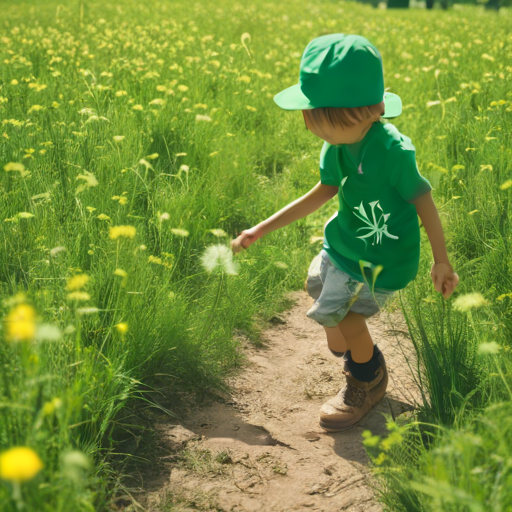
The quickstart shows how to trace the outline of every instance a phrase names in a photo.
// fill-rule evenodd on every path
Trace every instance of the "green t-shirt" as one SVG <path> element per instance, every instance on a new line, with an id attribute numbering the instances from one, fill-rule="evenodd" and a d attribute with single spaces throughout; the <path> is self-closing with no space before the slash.
<path id="1" fill-rule="evenodd" d="M 324 228 L 324 247 L 334 265 L 360 282 L 364 282 L 360 264 L 362 261 L 366 282 L 372 285 L 372 273 L 376 274 L 375 289 L 400 290 L 415 278 L 418 270 L 420 250 L 420 236 L 417 212 L 412 201 L 432 189 L 429 181 L 420 174 L 416 164 L 415 149 L 410 138 L 400 133 L 392 123 L 377 121 L 370 128 L 362 140 L 354 144 L 331 145 L 325 141 L 320 156 L 320 171 L 321 183 L 338 187 L 339 211 L 329 219 Z M 379 264 L 383 267 L 379 274 L 376 268 Z"/>

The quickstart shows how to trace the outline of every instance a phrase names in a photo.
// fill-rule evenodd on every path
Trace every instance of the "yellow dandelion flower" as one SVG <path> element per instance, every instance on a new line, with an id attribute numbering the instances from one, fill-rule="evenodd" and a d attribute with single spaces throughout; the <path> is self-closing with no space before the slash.
<path id="1" fill-rule="evenodd" d="M 495 58 L 490 55 L 489 55 L 485 53 L 481 55 L 481 58 L 493 62 L 495 61 Z"/>
<path id="2" fill-rule="evenodd" d="M 90 295 L 86 292 L 80 291 L 76 291 L 68 294 L 67 297 L 68 300 L 82 301 L 86 301 L 90 299 Z"/>
<path id="3" fill-rule="evenodd" d="M 507 180 L 498 187 L 502 190 L 503 190 L 507 189 L 511 187 L 512 187 L 512 180 L 510 179 Z"/>
<path id="4" fill-rule="evenodd" d="M 21 173 L 23 173 L 25 169 L 25 166 L 21 163 L 16 163 L 10 162 L 4 166 L 4 171 L 17 171 Z"/>
<path id="5" fill-rule="evenodd" d="M 178 228 L 171 228 L 171 232 L 177 236 L 186 237 L 190 234 L 189 233 L 187 230 Z"/>
<path id="6" fill-rule="evenodd" d="M 159 92 L 163 92 L 167 90 L 166 86 L 162 85 L 157 85 L 156 88 Z"/>
<path id="7" fill-rule="evenodd" d="M 124 140 L 125 138 L 125 136 L 117 135 L 112 137 L 115 142 L 120 142 Z"/>
<path id="8" fill-rule="evenodd" d="M 486 170 L 488 170 L 492 171 L 493 170 L 493 166 L 488 164 L 486 165 L 480 165 L 480 169 L 481 171 Z"/>
<path id="9" fill-rule="evenodd" d="M 102 213 L 103 214 L 100 214 L 96 217 L 100 220 L 111 220 L 110 217 Z"/>
<path id="10" fill-rule="evenodd" d="M 161 105 L 159 106 L 165 105 L 165 100 L 161 99 L 162 98 L 157 98 L 149 102 L 150 105 Z"/>
<path id="11" fill-rule="evenodd" d="M 76 275 L 69 278 L 67 282 L 66 289 L 69 291 L 73 291 L 78 290 L 84 287 L 86 283 L 90 280 L 90 276 L 83 274 L 81 275 Z"/>
<path id="12" fill-rule="evenodd" d="M 511 293 L 507 293 L 499 295 L 496 300 L 498 301 L 502 301 L 504 298 L 509 297 L 507 298 L 512 298 L 512 291 Z"/>
<path id="13" fill-rule="evenodd" d="M 16 482 L 22 482 L 30 480 L 44 467 L 41 460 L 35 451 L 28 447 L 19 446 L 8 449 L 0 454 L 0 478 L 7 481 Z"/>
<path id="14" fill-rule="evenodd" d="M 120 91 L 116 91 L 115 96 L 117 97 L 126 96 L 128 93 L 127 92 L 123 90 L 118 90 Z"/>
<path id="15" fill-rule="evenodd" d="M 189 87 L 185 85 L 178 85 L 177 88 L 179 91 L 184 92 L 188 91 L 189 89 Z"/>
<path id="16" fill-rule="evenodd" d="M 15 341 L 30 340 L 34 338 L 36 329 L 36 324 L 35 320 L 36 314 L 35 310 L 30 304 L 19 304 L 10 311 L 5 320 L 6 328 L 6 339 L 10 341 Z"/>
<path id="17" fill-rule="evenodd" d="M 44 107 L 36 104 L 37 105 L 32 105 L 28 111 L 28 115 L 29 114 L 34 111 L 39 111 L 44 109 Z"/>
<path id="18" fill-rule="evenodd" d="M 119 268 L 114 271 L 114 273 L 115 275 L 123 277 L 127 277 L 127 272 L 122 269 Z"/>
<path id="19" fill-rule="evenodd" d="M 136 231 L 136 227 L 129 225 L 122 225 L 118 226 L 114 226 L 110 227 L 109 233 L 109 237 L 114 240 L 120 238 L 118 237 L 134 238 Z"/>
<path id="20" fill-rule="evenodd" d="M 140 104 L 135 104 L 137 105 L 133 105 L 132 108 L 134 110 L 141 111 L 143 110 L 143 106 Z"/>
<path id="21" fill-rule="evenodd" d="M 183 156 L 187 156 L 187 153 L 176 153 L 175 157 L 176 155 L 176 157 Z"/>
<path id="22" fill-rule="evenodd" d="M 154 153 L 152 154 L 147 156 L 146 158 L 150 160 L 153 160 L 159 157 L 159 154 L 158 153 Z"/>
<path id="23" fill-rule="evenodd" d="M 252 80 L 251 79 L 249 76 L 245 75 L 241 75 L 238 79 L 238 81 L 246 83 L 248 83 Z"/>
<path id="24" fill-rule="evenodd" d="M 123 205 L 127 203 L 128 202 L 128 198 L 124 196 L 120 196 L 122 197 L 119 197 L 118 201 L 120 205 Z"/>
<path id="25" fill-rule="evenodd" d="M 248 106 L 247 104 L 246 108 L 247 110 L 252 111 L 257 111 L 257 109 L 251 106 Z"/>
<path id="26" fill-rule="evenodd" d="M 27 212 L 19 212 L 17 215 L 18 218 L 23 218 L 27 219 L 30 218 L 35 217 L 34 214 Z"/>
<path id="27" fill-rule="evenodd" d="M 128 324 L 124 322 L 120 323 L 119 323 L 114 326 L 121 335 L 125 335 L 128 330 Z"/>
<path id="28" fill-rule="evenodd" d="M 462 311 L 466 311 L 473 308 L 484 306 L 490 304 L 481 294 L 476 292 L 460 296 L 456 298 L 453 302 L 453 306 L 455 310 Z"/>
<path id="29" fill-rule="evenodd" d="M 18 80 L 14 79 L 9 83 L 12 85 L 18 85 L 19 81 L 18 83 Z"/>
<path id="30" fill-rule="evenodd" d="M 91 206 L 87 206 L 86 209 L 91 213 L 96 210 L 96 208 Z"/>
<path id="31" fill-rule="evenodd" d="M 148 258 L 148 262 L 162 265 L 162 259 L 158 257 L 156 257 L 152 255 L 151 254 Z"/>
<path id="32" fill-rule="evenodd" d="M 195 118 L 196 121 L 205 121 L 209 122 L 213 120 L 212 119 L 211 117 L 207 115 L 203 115 L 197 114 Z"/>
<path id="33" fill-rule="evenodd" d="M 60 104 L 58 102 L 54 101 L 53 101 L 51 105 L 52 107 L 56 109 L 60 107 Z"/>
<path id="34" fill-rule="evenodd" d="M 199 108 L 206 109 L 208 107 L 207 104 L 206 104 L 199 103 L 194 105 L 194 108 Z"/>
<path id="35" fill-rule="evenodd" d="M 209 156 L 212 157 L 217 155 L 221 152 L 217 151 L 215 151 L 211 153 L 210 152 Z"/>
<path id="36" fill-rule="evenodd" d="M 472 215 L 480 210 L 477 209 L 475 210 L 474 210 L 470 212 L 468 212 L 468 215 Z"/>

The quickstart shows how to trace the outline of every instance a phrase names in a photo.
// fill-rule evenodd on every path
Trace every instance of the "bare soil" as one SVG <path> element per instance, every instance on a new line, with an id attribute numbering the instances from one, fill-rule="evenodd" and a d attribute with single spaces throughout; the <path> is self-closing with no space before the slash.
<path id="1" fill-rule="evenodd" d="M 135 508 L 154 512 L 177 511 L 268 512 L 308 511 L 355 511 L 375 512 L 383 510 L 372 488 L 373 478 L 368 468 L 369 459 L 362 443 L 362 432 L 367 429 L 375 434 L 386 435 L 386 415 L 393 417 L 412 409 L 419 398 L 408 361 L 414 366 L 413 351 L 405 321 L 395 302 L 367 321 L 370 333 L 385 355 L 389 374 L 389 386 L 385 396 L 360 423 L 350 430 L 338 433 L 326 433 L 317 425 L 320 406 L 337 393 L 344 383 L 341 360 L 329 353 L 323 328 L 305 315 L 314 300 L 303 290 L 288 294 L 296 305 L 275 318 L 272 326 L 263 332 L 263 347 L 244 342 L 248 365 L 237 375 L 229 378 L 232 395 L 188 413 L 178 425 L 164 422 L 155 425 L 162 452 L 155 455 L 150 468 L 140 475 L 143 482 L 140 492 L 133 496 L 140 506 Z"/>

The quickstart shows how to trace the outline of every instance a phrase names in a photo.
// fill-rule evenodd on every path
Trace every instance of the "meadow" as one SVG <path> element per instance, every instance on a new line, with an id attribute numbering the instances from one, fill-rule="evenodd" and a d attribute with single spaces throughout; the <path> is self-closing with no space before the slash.
<path id="1" fill-rule="evenodd" d="M 0 228 L 1 232 L 0 281 L 2 328 L 0 332 L 0 509 L 4 511 L 105 511 L 124 483 L 119 464 L 132 456 L 120 449 L 118 439 L 145 434 L 129 410 L 156 407 L 150 391 L 195 400 L 225 388 L 225 376 L 243 364 L 242 336 L 258 344 L 260 330 L 273 315 L 287 307 L 285 292 L 302 288 L 309 262 L 320 249 L 323 224 L 336 209 L 335 199 L 310 216 L 267 236 L 231 259 L 229 241 L 312 188 L 319 181 L 318 162 L 322 141 L 305 130 L 301 112 L 284 112 L 273 103 L 274 94 L 297 82 L 301 54 L 310 39 L 329 32 L 361 33 L 378 47 L 383 57 L 386 88 L 402 96 L 403 114 L 391 122 L 415 144 L 419 171 L 430 180 L 445 231 L 449 256 L 461 283 L 448 302 L 435 292 L 430 278 L 431 250 L 423 228 L 420 272 L 399 297 L 419 359 L 418 382 L 424 398 L 414 415 L 389 422 L 390 435 L 385 438 L 365 434 L 383 504 L 393 511 L 504 511 L 512 509 L 512 355 L 512 235 L 510 202 L 512 190 L 512 15 L 509 9 L 486 13 L 481 6 L 457 5 L 451 10 L 385 10 L 351 2 L 313 1 L 296 8 L 295 2 L 175 2 L 157 0 L 42 2 L 2 1 L 3 17 L 0 30 Z"/>

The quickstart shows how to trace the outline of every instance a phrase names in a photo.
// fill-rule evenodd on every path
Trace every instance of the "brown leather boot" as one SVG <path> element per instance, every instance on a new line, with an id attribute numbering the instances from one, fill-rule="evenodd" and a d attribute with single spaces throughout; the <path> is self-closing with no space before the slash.
<path id="1" fill-rule="evenodd" d="M 329 400 L 321 407 L 320 414 L 320 426 L 325 430 L 329 432 L 336 432 L 346 430 L 352 427 L 366 415 L 377 402 L 381 400 L 386 391 L 388 382 L 388 374 L 383 355 L 379 354 L 380 367 L 376 371 L 376 378 L 370 382 L 359 381 L 353 377 L 348 369 L 348 364 L 345 364 L 346 385 L 339 391 L 337 395 Z"/>

